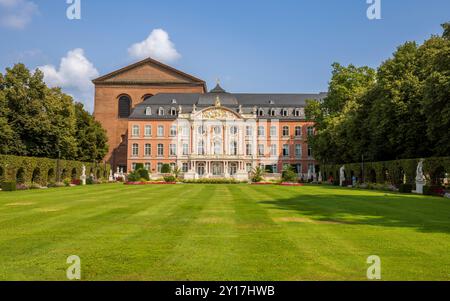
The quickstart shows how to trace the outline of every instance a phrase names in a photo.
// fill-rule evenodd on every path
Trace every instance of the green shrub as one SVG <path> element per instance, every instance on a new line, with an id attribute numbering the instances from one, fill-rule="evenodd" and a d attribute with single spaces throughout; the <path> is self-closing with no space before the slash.
<path id="1" fill-rule="evenodd" d="M 258 183 L 262 181 L 263 179 L 264 172 L 263 168 L 262 168 L 258 166 L 254 169 L 253 169 L 251 177 L 251 181 L 254 183 Z"/>
<path id="2" fill-rule="evenodd" d="M 95 184 L 94 178 L 92 177 L 88 177 L 86 180 L 86 184 L 88 185 L 92 185 Z"/>
<path id="3" fill-rule="evenodd" d="M 135 170 L 128 175 L 128 181 L 131 182 L 138 182 L 142 181 L 143 182 L 148 181 L 150 180 L 149 171 L 144 168 L 139 169 Z"/>
<path id="4" fill-rule="evenodd" d="M 144 169 L 144 164 L 142 163 L 136 163 L 135 166 L 135 170 Z"/>
<path id="5" fill-rule="evenodd" d="M 140 179 L 144 179 L 145 181 L 149 181 L 150 179 L 149 173 L 147 169 L 143 168 L 139 168 L 141 169 L 137 169 L 136 171 L 139 176 Z"/>
<path id="6" fill-rule="evenodd" d="M 170 164 L 163 164 L 161 169 L 161 173 L 163 174 L 167 174 L 171 173 L 171 168 Z"/>
<path id="7" fill-rule="evenodd" d="M 167 176 L 165 176 L 164 179 L 165 182 L 170 183 L 176 182 L 176 180 L 175 176 L 171 175 Z"/>
<path id="8" fill-rule="evenodd" d="M 17 189 L 17 185 L 16 181 L 10 181 L 8 182 L 3 182 L 1 183 L 1 187 L 3 191 L 16 191 Z"/>
<path id="9" fill-rule="evenodd" d="M 282 181 L 285 182 L 296 182 L 298 181 L 298 177 L 294 170 L 293 170 L 292 166 L 290 166 L 283 170 L 282 175 Z"/>
<path id="10" fill-rule="evenodd" d="M 64 185 L 67 187 L 69 187 L 72 181 L 70 178 L 67 178 L 63 180 Z"/>
<path id="11" fill-rule="evenodd" d="M 400 184 L 399 188 L 399 192 L 404 193 L 410 193 L 412 192 L 412 188 L 413 188 L 411 184 Z"/>

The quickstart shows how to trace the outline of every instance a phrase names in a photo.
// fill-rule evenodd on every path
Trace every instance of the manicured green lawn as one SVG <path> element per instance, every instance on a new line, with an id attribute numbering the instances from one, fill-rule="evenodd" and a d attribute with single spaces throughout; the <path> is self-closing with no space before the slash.
<path id="1" fill-rule="evenodd" d="M 315 186 L 293 187 L 239 185 L 186 185 L 130 186 L 112 184 L 81 187 L 7 193 L 0 191 L 0 280 L 66 280 L 67 256 L 75 254 L 81 257 L 82 275 L 83 280 L 366 280 L 367 256 L 376 255 L 381 256 L 383 280 L 450 280 L 450 199 L 403 195 Z"/>

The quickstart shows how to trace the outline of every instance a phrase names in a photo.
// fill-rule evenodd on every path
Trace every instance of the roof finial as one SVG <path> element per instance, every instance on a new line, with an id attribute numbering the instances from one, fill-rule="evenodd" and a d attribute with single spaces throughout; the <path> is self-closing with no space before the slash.
<path id="1" fill-rule="evenodd" d="M 218 76 L 216 79 L 216 84 L 219 85 L 220 85 L 220 79 Z"/>

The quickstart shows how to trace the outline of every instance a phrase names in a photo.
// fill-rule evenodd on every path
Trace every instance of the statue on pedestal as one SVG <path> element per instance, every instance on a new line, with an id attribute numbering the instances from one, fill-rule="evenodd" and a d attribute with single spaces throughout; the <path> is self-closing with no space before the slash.
<path id="1" fill-rule="evenodd" d="M 425 186 L 426 182 L 426 180 L 423 171 L 423 164 L 424 160 L 422 159 L 421 159 L 418 164 L 416 170 L 416 179 L 415 177 L 416 184 L 416 188 L 415 192 L 419 194 L 423 194 L 423 186 Z"/>
<path id="2" fill-rule="evenodd" d="M 342 166 L 340 169 L 340 185 L 342 188 L 346 179 L 345 178 L 345 166 Z"/>
<path id="3" fill-rule="evenodd" d="M 84 164 L 82 167 L 82 173 L 80 178 L 82 183 L 82 185 L 86 185 L 86 168 Z"/>

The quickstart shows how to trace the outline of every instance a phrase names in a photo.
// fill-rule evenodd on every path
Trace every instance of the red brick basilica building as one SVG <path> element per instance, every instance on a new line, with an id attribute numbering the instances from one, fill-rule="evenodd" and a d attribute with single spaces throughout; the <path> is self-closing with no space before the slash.
<path id="1" fill-rule="evenodd" d="M 94 115 L 107 131 L 110 149 L 105 159 L 115 168 L 119 167 L 129 172 L 133 169 L 136 163 L 142 163 L 154 176 L 158 176 L 163 164 L 169 164 L 180 168 L 185 178 L 220 177 L 233 177 L 240 180 L 248 180 L 248 172 L 256 166 L 263 166 L 272 173 L 279 174 L 285 165 L 292 165 L 302 178 L 315 173 L 315 162 L 307 142 L 308 134 L 314 133 L 313 124 L 305 118 L 304 109 L 307 99 L 323 99 L 327 93 L 311 94 L 265 94 L 229 93 L 218 84 L 209 92 L 204 81 L 149 58 L 103 76 L 93 81 L 95 88 L 95 102 Z"/>

